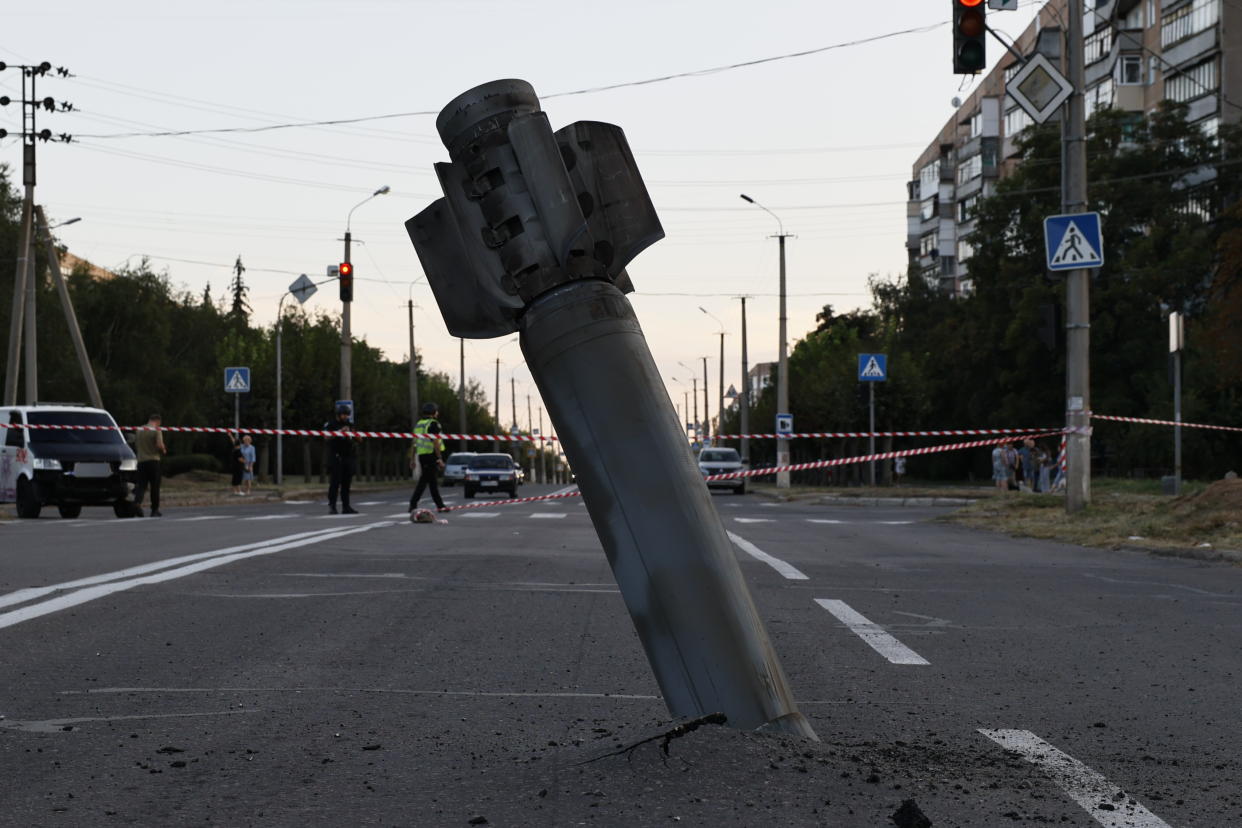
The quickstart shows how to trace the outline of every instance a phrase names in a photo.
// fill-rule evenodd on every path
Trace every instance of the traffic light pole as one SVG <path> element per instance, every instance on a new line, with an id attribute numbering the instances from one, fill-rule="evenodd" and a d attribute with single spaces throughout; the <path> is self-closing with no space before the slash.
<path id="1" fill-rule="evenodd" d="M 352 301 L 342 300 L 341 346 L 340 369 L 340 400 L 352 400 L 352 346 L 351 323 L 351 309 Z M 347 228 L 344 238 L 344 255 L 342 262 L 351 263 L 351 233 Z"/>
<path id="2" fill-rule="evenodd" d="M 1082 511 L 1090 502 L 1091 441 L 1090 424 L 1090 322 L 1089 301 L 1090 271 L 1085 268 L 1068 271 L 1066 287 L 1067 325 L 1066 415 L 1068 459 L 1066 509 L 1071 514 Z M 1067 214 L 1085 211 L 1087 207 L 1087 189 L 1084 86 L 1083 0 L 1069 0 L 1067 18 L 1066 69 L 1073 91 L 1067 101 L 1063 124 L 1062 211 Z"/>
<path id="3" fill-rule="evenodd" d="M 524 81 L 502 79 L 458 95 L 441 113 L 436 124 L 453 163 L 436 165 L 445 195 L 405 224 L 451 334 L 487 338 L 518 332 L 526 363 L 548 411 L 670 713 L 678 718 L 723 713 L 731 727 L 768 730 L 816 738 L 798 706 L 742 575 L 737 556 L 685 439 L 626 291 L 633 289 L 624 266 L 664 234 L 621 129 L 609 124 L 579 121 L 553 134 L 532 87 Z"/>

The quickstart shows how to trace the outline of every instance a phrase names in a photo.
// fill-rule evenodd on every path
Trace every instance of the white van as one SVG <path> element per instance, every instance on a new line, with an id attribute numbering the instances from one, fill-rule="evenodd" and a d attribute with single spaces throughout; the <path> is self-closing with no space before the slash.
<path id="1" fill-rule="evenodd" d="M 15 503 L 20 518 L 37 518 L 44 505 L 55 505 L 63 518 L 77 518 L 84 505 L 112 505 L 117 517 L 132 517 L 135 513 L 129 490 L 137 469 L 136 457 L 111 416 L 101 409 L 65 404 L 38 404 L 31 406 L 0 407 L 0 423 L 4 424 L 0 438 L 0 503 Z M 105 427 L 80 430 L 64 429 L 30 428 L 41 425 L 59 425 Z"/>

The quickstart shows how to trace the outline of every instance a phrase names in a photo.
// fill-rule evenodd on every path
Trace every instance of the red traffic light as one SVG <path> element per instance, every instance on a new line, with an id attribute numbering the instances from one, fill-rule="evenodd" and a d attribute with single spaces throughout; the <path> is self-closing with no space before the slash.
<path id="1" fill-rule="evenodd" d="M 980 5 L 982 2 L 982 0 L 957 0 L 961 5 L 967 7 L 974 7 Z"/>
<path id="2" fill-rule="evenodd" d="M 353 275 L 353 268 L 351 263 L 347 262 L 344 262 L 339 265 L 339 277 L 349 277 Z"/>

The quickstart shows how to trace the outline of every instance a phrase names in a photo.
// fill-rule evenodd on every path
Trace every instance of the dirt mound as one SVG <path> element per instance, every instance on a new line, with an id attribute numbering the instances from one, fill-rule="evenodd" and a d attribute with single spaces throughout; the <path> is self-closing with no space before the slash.
<path id="1" fill-rule="evenodd" d="M 1176 499 L 1170 506 L 1170 514 L 1184 522 L 1184 528 L 1202 530 L 1237 527 L 1242 520 L 1242 479 L 1219 480 L 1211 484 L 1203 491 L 1193 495 L 1186 495 Z"/>

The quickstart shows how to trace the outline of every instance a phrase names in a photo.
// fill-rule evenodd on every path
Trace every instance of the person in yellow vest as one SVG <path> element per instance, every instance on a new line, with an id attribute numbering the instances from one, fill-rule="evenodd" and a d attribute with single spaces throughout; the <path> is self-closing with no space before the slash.
<path id="1" fill-rule="evenodd" d="M 134 500 L 138 517 L 142 516 L 141 504 L 149 486 L 151 499 L 151 517 L 161 517 L 160 506 L 161 457 L 167 452 L 160 429 L 161 419 L 160 414 L 151 414 L 145 428 L 138 431 L 135 437 L 135 451 L 137 458 L 137 482 L 134 493 Z"/>
<path id="2" fill-rule="evenodd" d="M 447 510 L 438 488 L 437 475 L 444 467 L 442 442 L 438 436 L 443 431 L 438 419 L 438 406 L 430 401 L 422 406 L 422 417 L 415 426 L 415 432 L 423 436 L 417 437 L 413 445 L 410 465 L 412 469 L 417 464 L 420 471 L 419 480 L 412 495 L 409 505 L 409 511 L 414 512 L 424 491 L 429 488 L 433 499 L 439 511 Z"/>

